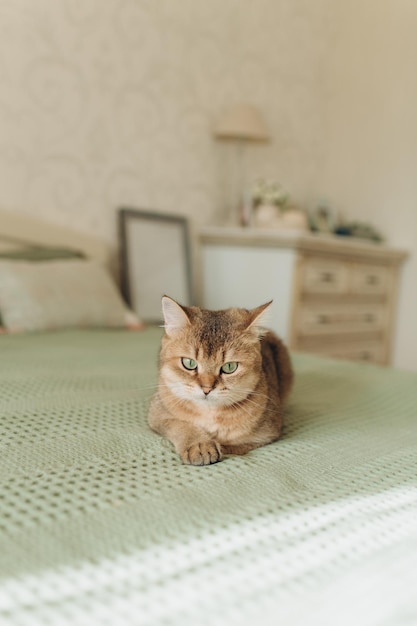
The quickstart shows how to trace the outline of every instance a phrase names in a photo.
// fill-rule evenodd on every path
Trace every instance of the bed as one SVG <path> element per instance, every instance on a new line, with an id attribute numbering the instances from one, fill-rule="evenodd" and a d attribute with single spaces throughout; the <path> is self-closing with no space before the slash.
<path id="1" fill-rule="evenodd" d="M 75 328 L 5 334 L 0 337 L 0 527 L 0 623 L 6 626 L 69 625 L 176 625 L 317 624 L 399 626 L 417 623 L 415 576 L 417 562 L 417 376 L 411 373 L 293 353 L 296 380 L 281 440 L 241 457 L 230 457 L 210 467 L 183 466 L 170 443 L 148 429 L 146 418 L 148 403 L 156 383 L 160 327 L 148 327 L 138 332 L 122 328 Z"/>

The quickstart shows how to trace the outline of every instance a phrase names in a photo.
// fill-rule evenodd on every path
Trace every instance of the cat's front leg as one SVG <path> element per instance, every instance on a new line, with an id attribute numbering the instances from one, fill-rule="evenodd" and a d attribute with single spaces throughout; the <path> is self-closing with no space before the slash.
<path id="1" fill-rule="evenodd" d="M 185 448 L 180 454 L 182 461 L 186 464 L 196 465 L 199 466 L 212 464 L 221 461 L 223 456 L 220 444 L 214 440 L 210 440 L 208 441 L 202 441 Z"/>
<path id="2" fill-rule="evenodd" d="M 149 424 L 151 428 L 171 441 L 184 464 L 200 466 L 212 464 L 222 460 L 223 456 L 220 444 L 215 440 L 204 430 L 188 422 L 172 418 L 160 417 L 164 409 L 157 397 L 151 404 L 149 415 Z"/>
<path id="3" fill-rule="evenodd" d="M 166 424 L 165 429 L 166 435 L 174 445 L 183 463 L 196 466 L 210 465 L 221 461 L 223 457 L 221 446 L 216 440 L 210 437 L 209 433 L 200 428 L 196 427 L 189 423 L 175 420 L 166 420 Z"/>

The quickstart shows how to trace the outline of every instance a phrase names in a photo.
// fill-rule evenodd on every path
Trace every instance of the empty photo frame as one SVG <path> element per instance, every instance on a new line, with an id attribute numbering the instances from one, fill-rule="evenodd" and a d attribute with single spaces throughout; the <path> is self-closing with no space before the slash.
<path id="1" fill-rule="evenodd" d="M 128 304 L 141 320 L 151 323 L 160 323 L 162 319 L 161 299 L 163 295 L 169 295 L 180 303 L 186 305 L 192 305 L 192 290 L 190 248 L 188 223 L 185 217 L 127 208 L 121 208 L 118 215 L 119 223 L 121 281 L 122 294 Z"/>

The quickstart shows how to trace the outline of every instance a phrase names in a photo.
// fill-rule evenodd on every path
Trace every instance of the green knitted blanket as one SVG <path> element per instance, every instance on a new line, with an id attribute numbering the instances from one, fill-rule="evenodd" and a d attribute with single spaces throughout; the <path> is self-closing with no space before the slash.
<path id="1" fill-rule="evenodd" d="M 148 401 L 155 387 L 160 330 L 151 328 L 137 334 L 120 331 L 80 331 L 0 337 L 0 624 L 5 625 L 183 625 L 282 624 L 393 625 L 417 623 L 417 597 L 414 578 L 417 562 L 417 376 L 409 373 L 294 354 L 296 381 L 282 440 L 241 457 L 231 457 L 211 467 L 184 467 L 168 442 L 149 430 L 146 420 Z"/>

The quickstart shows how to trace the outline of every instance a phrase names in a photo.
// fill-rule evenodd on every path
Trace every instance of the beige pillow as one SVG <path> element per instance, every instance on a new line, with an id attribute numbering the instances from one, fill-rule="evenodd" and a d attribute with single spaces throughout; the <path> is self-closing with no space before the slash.
<path id="1" fill-rule="evenodd" d="M 0 261 L 0 315 L 3 326 L 10 332 L 36 331 L 69 328 L 104 327 L 141 327 L 140 322 L 136 315 L 127 308 L 109 274 L 96 261 L 73 259 L 31 263 L 26 261 Z"/>

